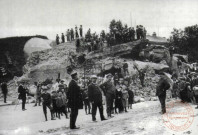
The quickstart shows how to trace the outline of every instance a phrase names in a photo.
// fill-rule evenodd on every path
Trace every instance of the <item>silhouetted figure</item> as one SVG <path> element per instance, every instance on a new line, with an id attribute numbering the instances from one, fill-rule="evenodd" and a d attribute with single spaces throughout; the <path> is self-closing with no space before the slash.
<path id="1" fill-rule="evenodd" d="M 80 37 L 82 38 L 83 36 L 83 29 L 81 24 L 79 29 L 80 33 Z"/>
<path id="2" fill-rule="evenodd" d="M 8 91 L 7 87 L 7 83 L 5 82 L 4 81 L 1 85 L 2 92 L 4 96 L 4 103 L 8 103 L 6 101 Z"/>
<path id="3" fill-rule="evenodd" d="M 24 83 L 21 83 L 18 88 L 18 92 L 19 94 L 18 99 L 21 99 L 22 101 L 22 110 L 25 111 L 26 109 L 25 110 L 26 97 L 27 93 L 28 93 L 26 88 L 24 87 Z"/>
<path id="4" fill-rule="evenodd" d="M 79 86 L 78 85 L 77 80 L 78 82 L 78 77 L 76 72 L 71 74 L 72 79 L 70 83 L 69 82 L 68 97 L 68 105 L 71 109 L 70 120 L 70 129 L 79 129 L 79 127 L 76 127 L 76 121 L 78 114 L 78 109 L 83 109 L 83 107 L 82 94 Z"/>
<path id="5" fill-rule="evenodd" d="M 107 109 L 107 113 L 108 117 L 113 117 L 111 114 L 112 109 L 113 111 L 113 104 L 116 94 L 116 89 L 112 81 L 111 82 L 113 75 L 109 73 L 109 74 L 106 75 L 107 79 L 107 81 L 103 83 L 100 87 L 103 89 L 104 93 L 104 94 L 106 97 Z"/>
<path id="6" fill-rule="evenodd" d="M 62 33 L 61 37 L 62 41 L 63 44 L 65 41 L 65 37 L 63 33 Z"/>
<path id="7" fill-rule="evenodd" d="M 56 43 L 57 45 L 60 44 L 59 39 L 58 33 L 56 36 Z"/>
<path id="8" fill-rule="evenodd" d="M 71 34 L 69 28 L 67 31 L 67 40 L 68 42 L 71 41 Z"/>
<path id="9" fill-rule="evenodd" d="M 161 106 L 162 111 L 161 112 L 162 114 L 166 113 L 166 106 L 165 102 L 166 98 L 166 89 L 167 91 L 170 87 L 170 85 L 167 80 L 164 74 L 162 74 L 160 79 L 157 85 L 156 90 L 156 96 L 158 96 Z"/>
<path id="10" fill-rule="evenodd" d="M 44 91 L 41 96 L 41 97 L 43 101 L 43 112 L 45 116 L 46 122 L 47 120 L 47 108 L 49 108 L 51 113 L 51 120 L 54 120 L 53 111 L 53 107 L 52 109 L 51 103 L 52 99 L 51 96 L 47 91 L 49 88 L 47 86 L 43 86 L 43 91 Z"/>
<path id="11" fill-rule="evenodd" d="M 78 29 L 76 25 L 75 30 L 75 35 L 76 39 L 79 38 Z"/>
<path id="12" fill-rule="evenodd" d="M 72 27 L 70 32 L 71 34 L 71 41 L 75 40 L 74 39 L 74 31 Z"/>
<path id="13" fill-rule="evenodd" d="M 96 75 L 92 75 L 91 78 L 92 83 L 88 86 L 88 94 L 89 100 L 92 104 L 92 121 L 96 121 L 96 116 L 97 108 L 98 108 L 100 113 L 100 117 L 102 121 L 105 120 L 106 120 L 103 113 L 102 95 L 102 91 L 100 87 L 96 84 L 97 78 L 97 76 Z"/>

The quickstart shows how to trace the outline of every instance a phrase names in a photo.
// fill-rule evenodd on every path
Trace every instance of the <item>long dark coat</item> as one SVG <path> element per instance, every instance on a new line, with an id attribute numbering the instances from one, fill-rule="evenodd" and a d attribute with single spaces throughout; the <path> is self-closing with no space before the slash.
<path id="1" fill-rule="evenodd" d="M 83 106 L 82 93 L 79 86 L 78 85 L 73 79 L 69 84 L 68 93 L 68 106 L 69 108 L 78 109 L 83 109 Z"/>
<path id="2" fill-rule="evenodd" d="M 22 99 L 26 99 L 27 90 L 21 85 L 20 85 L 18 89 L 19 97 Z"/>
<path id="3" fill-rule="evenodd" d="M 117 90 L 116 89 L 116 93 L 115 104 L 115 108 L 120 108 L 122 110 L 123 109 L 122 98 L 122 92 Z"/>
<path id="4" fill-rule="evenodd" d="M 96 84 L 91 83 L 88 87 L 88 97 L 90 102 L 98 103 L 102 103 L 102 91 L 99 86 L 94 85 Z"/>
<path id="5" fill-rule="evenodd" d="M 129 104 L 133 104 L 134 98 L 134 94 L 132 90 L 128 90 L 129 97 L 128 102 Z"/>
<path id="6" fill-rule="evenodd" d="M 167 91 L 170 87 L 170 85 L 167 80 L 163 77 L 161 77 L 157 85 L 156 90 L 156 96 L 165 95 L 166 93 L 166 89 Z"/>
<path id="7" fill-rule="evenodd" d="M 2 91 L 3 94 L 7 94 L 8 93 L 7 84 L 6 83 L 2 83 L 1 87 Z"/>

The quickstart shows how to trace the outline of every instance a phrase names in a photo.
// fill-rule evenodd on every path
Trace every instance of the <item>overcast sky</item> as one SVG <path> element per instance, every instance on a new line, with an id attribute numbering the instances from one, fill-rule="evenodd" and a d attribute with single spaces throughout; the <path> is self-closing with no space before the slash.
<path id="1" fill-rule="evenodd" d="M 56 35 L 66 31 L 69 28 L 82 24 L 84 28 L 84 34 L 90 26 L 92 32 L 96 31 L 98 34 L 103 28 L 105 31 L 109 30 L 109 22 L 113 19 L 120 19 L 122 22 L 134 27 L 139 24 L 145 26 L 149 34 L 151 34 L 155 31 L 160 36 L 165 37 L 169 37 L 171 32 L 174 27 L 179 28 L 183 28 L 187 26 L 198 24 L 198 0 L 0 0 L 0 38 L 4 37 L 17 36 L 35 35 L 36 34 L 45 35 L 49 38 L 54 40 Z"/>

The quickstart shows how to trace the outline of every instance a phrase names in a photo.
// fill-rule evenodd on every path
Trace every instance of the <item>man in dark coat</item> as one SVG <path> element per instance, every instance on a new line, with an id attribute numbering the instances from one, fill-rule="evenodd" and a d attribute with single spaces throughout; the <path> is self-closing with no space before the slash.
<path id="1" fill-rule="evenodd" d="M 96 117 L 97 107 L 99 108 L 100 116 L 101 120 L 107 120 L 104 117 L 103 112 L 102 97 L 102 91 L 100 87 L 96 84 L 97 78 L 97 76 L 93 75 L 91 78 L 92 83 L 88 86 L 88 96 L 89 100 L 92 104 L 92 120 L 95 121 L 96 121 Z"/>
<path id="2" fill-rule="evenodd" d="M 77 125 L 75 125 L 78 114 L 78 109 L 83 109 L 82 93 L 81 92 L 80 88 L 77 83 L 78 79 L 77 73 L 72 73 L 71 75 L 72 79 L 70 83 L 69 82 L 68 97 L 68 105 L 71 109 L 70 120 L 70 129 L 78 129 L 80 128 L 75 126 Z"/>
<path id="3" fill-rule="evenodd" d="M 1 89 L 3 94 L 4 102 L 4 103 L 8 103 L 6 101 L 8 90 L 6 81 L 5 83 L 4 81 L 1 85 Z"/>
<path id="4" fill-rule="evenodd" d="M 111 115 L 111 111 L 113 110 L 113 105 L 116 95 L 116 89 L 113 83 L 112 82 L 112 76 L 113 78 L 112 74 L 107 74 L 106 77 L 107 77 L 107 81 L 105 82 L 100 86 L 104 92 L 104 93 L 106 97 L 107 109 L 107 113 L 108 117 L 114 117 Z"/>
<path id="5" fill-rule="evenodd" d="M 74 39 L 74 31 L 72 27 L 70 32 L 71 36 L 71 41 L 75 40 Z"/>
<path id="6" fill-rule="evenodd" d="M 81 24 L 79 29 L 80 33 L 80 37 L 82 38 L 83 36 L 83 29 Z"/>
<path id="7" fill-rule="evenodd" d="M 62 41 L 63 44 L 65 41 L 65 37 L 63 33 L 62 33 L 61 37 Z"/>
<path id="8" fill-rule="evenodd" d="M 24 83 L 21 83 L 18 88 L 19 98 L 20 99 L 22 100 L 22 110 L 24 111 L 28 109 L 25 109 L 26 97 L 27 92 L 28 93 L 26 88 L 24 87 Z"/>
<path id="9" fill-rule="evenodd" d="M 161 73 L 161 77 L 157 85 L 156 90 L 156 97 L 157 95 L 161 104 L 162 114 L 166 113 L 166 107 L 165 103 L 166 97 L 166 89 L 167 91 L 170 87 L 170 84 L 168 82 L 166 77 L 164 73 Z"/>
<path id="10" fill-rule="evenodd" d="M 57 45 L 60 44 L 59 39 L 58 33 L 56 36 L 56 43 Z"/>
<path id="11" fill-rule="evenodd" d="M 76 25 L 75 27 L 75 35 L 76 39 L 79 38 L 78 29 Z"/>
<path id="12" fill-rule="evenodd" d="M 4 96 L 4 103 L 8 103 L 6 101 L 8 91 L 6 82 L 3 82 L 1 85 L 2 92 Z"/>
<path id="13" fill-rule="evenodd" d="M 50 110 L 51 114 L 51 120 L 55 120 L 53 117 L 53 109 L 51 105 L 52 99 L 50 94 L 46 92 L 48 91 L 47 90 L 50 88 L 46 87 L 42 90 L 45 92 L 41 94 L 41 97 L 43 101 L 43 112 L 45 116 L 46 122 L 47 120 L 47 106 Z"/>

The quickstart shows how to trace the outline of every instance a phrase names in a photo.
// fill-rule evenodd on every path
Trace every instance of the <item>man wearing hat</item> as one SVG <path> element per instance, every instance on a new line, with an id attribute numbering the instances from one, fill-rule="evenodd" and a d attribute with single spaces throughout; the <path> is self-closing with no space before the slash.
<path id="1" fill-rule="evenodd" d="M 77 25 L 76 27 L 75 25 L 75 35 L 76 39 L 79 38 L 78 29 Z"/>
<path id="2" fill-rule="evenodd" d="M 100 87 L 96 84 L 97 78 L 97 76 L 96 75 L 92 75 L 91 78 L 91 83 L 88 87 L 88 96 L 89 100 L 92 104 L 92 120 L 95 121 L 96 121 L 96 117 L 97 107 L 98 107 L 100 114 L 100 115 L 101 120 L 107 120 L 104 117 L 103 112 L 102 97 L 102 91 Z"/>
<path id="3" fill-rule="evenodd" d="M 53 115 L 53 109 L 51 105 L 51 101 L 52 101 L 51 95 L 47 92 L 48 88 L 46 87 L 47 88 L 43 89 L 43 94 L 42 92 L 41 96 L 43 103 L 43 112 L 45 116 L 46 122 L 47 120 L 47 106 L 50 110 L 51 114 L 51 120 L 54 120 Z"/>
<path id="4" fill-rule="evenodd" d="M 166 97 L 166 90 L 167 90 L 170 88 L 170 84 L 169 84 L 167 79 L 165 75 L 167 74 L 161 73 L 161 77 L 157 85 L 156 90 L 156 96 L 158 96 L 161 106 L 162 112 L 161 111 L 162 114 L 166 113 L 166 107 L 165 103 Z"/>
<path id="5" fill-rule="evenodd" d="M 80 33 L 80 37 L 82 38 L 83 36 L 83 29 L 81 24 L 79 29 Z"/>
<path id="6" fill-rule="evenodd" d="M 106 77 L 107 77 L 107 81 L 100 86 L 103 90 L 106 97 L 107 109 L 107 113 L 108 117 L 113 117 L 111 114 L 112 109 L 113 111 L 113 106 L 114 100 L 116 96 L 116 89 L 112 81 L 112 79 L 113 75 L 111 74 L 107 74 Z"/>
<path id="7" fill-rule="evenodd" d="M 70 83 L 69 82 L 68 95 L 68 105 L 70 109 L 71 107 L 70 122 L 70 129 L 79 129 L 79 127 L 76 127 L 76 121 L 78 114 L 78 109 L 83 109 L 83 107 L 82 94 L 79 86 L 78 85 L 78 77 L 76 72 L 75 72 L 71 74 L 72 79 Z"/>
<path id="8" fill-rule="evenodd" d="M 18 99 L 21 99 L 22 101 L 22 110 L 24 111 L 28 109 L 25 109 L 26 97 L 27 92 L 28 93 L 26 88 L 24 86 L 25 82 L 20 82 L 20 84 L 18 88 L 18 91 L 19 95 Z"/>

